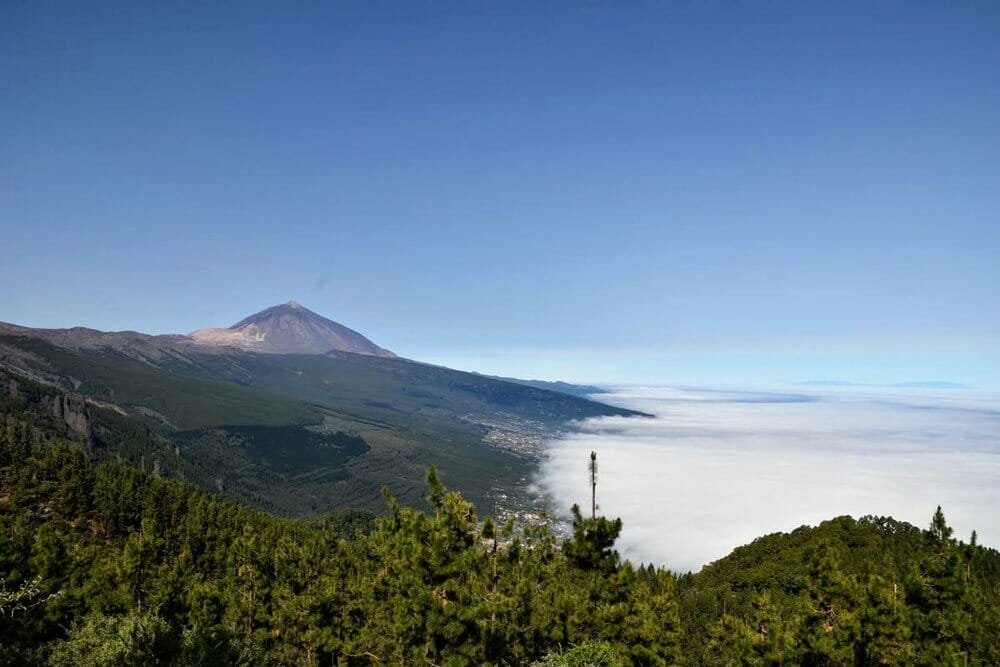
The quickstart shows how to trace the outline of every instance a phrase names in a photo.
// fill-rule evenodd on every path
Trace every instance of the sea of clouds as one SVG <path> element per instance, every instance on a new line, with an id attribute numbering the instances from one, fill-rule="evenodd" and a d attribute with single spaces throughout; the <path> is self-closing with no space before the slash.
<path id="1" fill-rule="evenodd" d="M 939 503 L 957 535 L 965 540 L 975 528 L 982 544 L 1000 548 L 1000 399 L 964 390 L 934 391 L 857 389 L 839 390 L 748 391 L 629 386 L 595 398 L 656 415 L 652 418 L 603 418 L 584 421 L 579 431 L 549 443 L 537 482 L 558 508 L 577 503 L 590 510 L 587 462 L 591 450 L 599 452 L 598 501 L 603 515 L 621 517 L 625 525 L 617 548 L 632 561 L 657 563 L 678 571 L 695 570 L 759 536 L 846 515 L 889 515 L 925 528 Z"/>

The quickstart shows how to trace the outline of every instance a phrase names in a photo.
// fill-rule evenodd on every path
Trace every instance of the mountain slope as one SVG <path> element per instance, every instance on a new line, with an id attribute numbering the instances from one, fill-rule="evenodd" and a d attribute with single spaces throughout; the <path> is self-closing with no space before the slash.
<path id="1" fill-rule="evenodd" d="M 606 393 L 608 390 L 599 386 L 593 385 L 584 385 L 569 383 L 562 381 L 550 381 L 527 379 L 499 376 L 489 376 L 495 379 L 499 380 L 533 387 L 581 397 L 588 397 L 595 394 Z"/>
<path id="2" fill-rule="evenodd" d="M 522 492 L 543 441 L 576 420 L 594 416 L 639 414 L 577 397 L 398 358 L 333 351 L 326 354 L 282 354 L 245 351 L 229 346 L 197 345 L 184 337 L 74 330 L 35 330 L 8 325 L 0 329 L 0 422 L 5 405 L 30 403 L 54 436 L 68 437 L 88 447 L 98 457 L 123 459 L 145 468 L 221 490 L 239 500 L 280 514 L 304 516 L 339 508 L 382 508 L 381 488 L 386 485 L 405 502 L 421 502 L 426 466 L 436 465 L 448 481 L 482 507 L 494 507 L 502 496 L 505 509 L 517 510 L 528 494 Z"/>
<path id="3" fill-rule="evenodd" d="M 194 331 L 188 336 L 198 344 L 231 346 L 250 351 L 285 354 L 320 354 L 333 350 L 374 356 L 395 357 L 393 353 L 378 346 L 361 334 L 338 323 L 323 317 L 294 301 L 271 307 L 248 317 L 225 329 L 211 328 Z"/>

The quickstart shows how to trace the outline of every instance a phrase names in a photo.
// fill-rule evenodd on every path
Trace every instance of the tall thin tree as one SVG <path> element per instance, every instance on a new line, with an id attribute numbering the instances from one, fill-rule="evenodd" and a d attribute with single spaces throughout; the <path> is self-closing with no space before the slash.
<path id="1" fill-rule="evenodd" d="M 596 511 L 597 507 L 596 500 L 597 461 L 597 456 L 596 451 L 592 451 L 590 455 L 590 460 L 588 468 L 589 472 L 590 482 L 592 489 L 592 519 L 596 519 Z"/>

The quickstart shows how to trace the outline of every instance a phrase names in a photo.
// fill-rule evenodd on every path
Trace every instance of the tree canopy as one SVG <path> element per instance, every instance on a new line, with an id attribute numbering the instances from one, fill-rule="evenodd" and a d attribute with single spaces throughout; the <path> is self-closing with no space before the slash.
<path id="1" fill-rule="evenodd" d="M 1000 664 L 1000 554 L 954 537 L 939 508 L 927 531 L 885 518 L 838 518 L 816 527 L 762 538 L 695 574 L 677 575 L 665 569 L 623 561 L 614 549 L 622 522 L 573 509 L 573 535 L 561 541 L 544 524 L 516 526 L 481 517 L 461 494 L 448 491 L 432 468 L 427 475 L 429 511 L 405 506 L 387 494 L 387 513 L 371 524 L 347 513 L 316 521 L 281 519 L 117 462 L 94 463 L 82 449 L 61 442 L 37 443 L 26 424 L 0 427 L 0 663 L 22 665 L 207 665 L 224 664 L 313 665 L 424 664 L 428 665 L 891 664 Z"/>

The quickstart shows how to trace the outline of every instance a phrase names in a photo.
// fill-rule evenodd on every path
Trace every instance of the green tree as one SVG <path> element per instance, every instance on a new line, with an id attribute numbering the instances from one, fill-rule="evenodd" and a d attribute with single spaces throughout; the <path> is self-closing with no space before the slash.
<path id="1" fill-rule="evenodd" d="M 613 645 L 602 642 L 588 642 L 571 647 L 564 651 L 555 651 L 547 655 L 541 661 L 534 663 L 534 667 L 623 667 L 627 664 L 622 661 Z"/>
<path id="2" fill-rule="evenodd" d="M 153 573 L 160 563 L 158 548 L 160 542 L 155 534 L 155 529 L 150 521 L 143 521 L 139 530 L 129 534 L 124 544 L 118 564 L 117 574 L 122 590 L 122 595 L 125 606 L 133 608 L 140 614 L 151 605 L 150 599 L 154 591 L 154 578 Z"/>
<path id="3" fill-rule="evenodd" d="M 890 584 L 878 575 L 871 575 L 864 587 L 864 597 L 859 617 L 860 632 L 856 649 L 856 663 L 867 665 L 903 665 L 912 664 L 915 656 L 914 646 L 911 640 L 908 613 L 903 593 L 897 583 Z"/>
<path id="4" fill-rule="evenodd" d="M 139 667 L 170 664 L 177 652 L 177 641 L 168 623 L 157 614 L 134 612 L 124 616 L 110 616 L 96 615 L 89 617 L 81 624 L 71 630 L 66 640 L 54 643 L 49 660 L 50 667 Z"/>
<path id="5" fill-rule="evenodd" d="M 859 632 L 859 624 L 857 615 L 858 597 L 857 583 L 842 571 L 838 554 L 828 542 L 823 542 L 815 549 L 810 558 L 809 573 L 805 585 L 806 593 L 804 601 L 806 612 L 798 632 L 799 660 L 803 665 L 842 665 L 852 663 L 854 656 L 854 645 Z"/>
<path id="6" fill-rule="evenodd" d="M 916 661 L 921 664 L 967 664 L 969 657 L 968 641 L 972 622 L 968 608 L 966 571 L 963 565 L 961 546 L 957 543 L 939 505 L 926 534 L 928 552 L 911 579 L 907 594 L 907 601 L 914 610 L 912 617 L 914 638 L 917 646 Z"/>
<path id="7" fill-rule="evenodd" d="M 563 543 L 562 551 L 573 565 L 583 570 L 603 575 L 613 574 L 618 568 L 620 557 L 614 546 L 622 528 L 621 519 L 610 520 L 604 517 L 584 518 L 581 513 L 579 505 L 575 504 L 571 507 L 573 536 Z"/>

